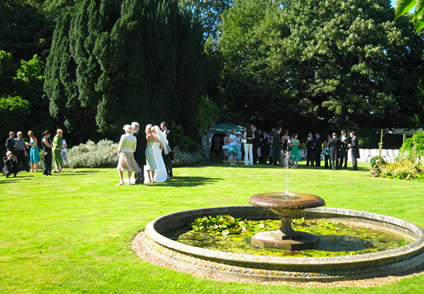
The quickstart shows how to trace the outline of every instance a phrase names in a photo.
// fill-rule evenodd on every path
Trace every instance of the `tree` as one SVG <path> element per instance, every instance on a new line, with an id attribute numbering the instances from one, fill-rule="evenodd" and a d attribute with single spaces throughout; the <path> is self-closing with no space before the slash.
<path id="1" fill-rule="evenodd" d="M 101 132 L 102 136 L 117 137 L 123 124 L 133 121 L 139 121 L 142 125 L 151 122 L 158 123 L 164 119 L 169 123 L 178 122 L 183 132 L 194 138 L 196 134 L 197 119 L 195 115 L 199 107 L 201 97 L 204 92 L 205 57 L 203 50 L 202 28 L 192 17 L 190 13 L 179 10 L 177 1 L 153 0 L 103 0 L 91 1 L 87 0 L 80 3 L 74 12 L 66 14 L 59 19 L 53 38 L 51 53 L 47 61 L 45 90 L 50 100 L 50 113 L 57 119 L 64 122 L 67 130 L 79 136 L 81 140 L 97 137 L 96 131 Z"/>
<path id="2" fill-rule="evenodd" d="M 415 8 L 414 18 L 412 18 L 416 20 L 416 33 L 424 28 L 424 0 L 396 0 L 395 19 L 398 19 L 399 17 L 408 13 L 413 9 Z"/>
<path id="3" fill-rule="evenodd" d="M 423 37 L 412 33 L 408 20 L 393 22 L 393 11 L 390 7 L 388 1 L 328 0 L 324 2 L 316 0 L 298 1 L 245 0 L 236 2 L 224 16 L 222 37 L 218 40 L 224 60 L 224 68 L 220 94 L 216 98 L 217 104 L 223 104 L 226 110 L 240 121 L 255 121 L 269 128 L 278 124 L 303 131 L 310 129 L 324 130 L 343 127 L 396 127 L 412 127 L 421 122 L 424 113 L 417 90 L 417 80 L 423 73 L 422 57 L 423 49 Z M 400 84 L 399 76 L 404 82 Z"/>
<path id="4" fill-rule="evenodd" d="M 216 39 L 220 33 L 221 15 L 229 8 L 230 8 L 233 1 L 231 0 L 179 0 L 180 6 L 189 11 L 193 13 L 196 20 L 200 22 L 203 27 L 204 31 L 204 37 L 206 40 L 210 38 Z"/>

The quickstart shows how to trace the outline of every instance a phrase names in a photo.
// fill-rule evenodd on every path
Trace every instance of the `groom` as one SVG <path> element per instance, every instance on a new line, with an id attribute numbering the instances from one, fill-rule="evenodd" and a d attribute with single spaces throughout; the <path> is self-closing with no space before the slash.
<path id="1" fill-rule="evenodd" d="M 145 134 L 141 132 L 140 131 L 139 126 L 140 128 L 139 123 L 135 122 L 132 122 L 131 127 L 132 125 L 133 130 L 132 134 L 136 137 L 137 141 L 136 146 L 136 150 L 134 153 L 134 157 L 137 163 L 140 168 L 140 172 L 135 174 L 135 184 L 144 184 L 144 167 L 146 163 L 146 158 L 145 154 L 146 148 L 147 143 Z"/>
<path id="2" fill-rule="evenodd" d="M 166 167 L 168 178 L 172 178 L 173 176 L 172 165 L 172 161 L 174 158 L 174 151 L 175 153 L 174 146 L 174 140 L 171 132 L 168 128 L 166 121 L 162 121 L 160 125 L 160 127 L 162 131 L 165 135 L 168 141 L 168 144 L 171 150 L 168 154 L 162 153 L 162 156 Z"/>

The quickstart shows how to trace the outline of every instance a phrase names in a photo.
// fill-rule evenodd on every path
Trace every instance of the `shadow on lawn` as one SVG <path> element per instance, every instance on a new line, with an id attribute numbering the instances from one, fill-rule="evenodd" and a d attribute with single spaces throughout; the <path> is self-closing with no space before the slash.
<path id="1" fill-rule="evenodd" d="M 166 182 L 161 184 L 161 186 L 182 187 L 194 187 L 217 182 L 221 180 L 220 178 L 199 177 L 185 176 L 181 177 L 175 177 L 171 179 Z"/>

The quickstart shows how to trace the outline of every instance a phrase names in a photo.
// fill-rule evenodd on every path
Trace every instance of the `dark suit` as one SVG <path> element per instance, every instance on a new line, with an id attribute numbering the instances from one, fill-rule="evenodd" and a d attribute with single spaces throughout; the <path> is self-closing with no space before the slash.
<path id="1" fill-rule="evenodd" d="M 138 128 L 133 134 L 136 138 L 137 139 L 136 150 L 134 153 L 134 157 L 137 163 L 141 170 L 140 172 L 135 175 L 135 183 L 138 184 L 143 184 L 144 182 L 144 166 L 146 163 L 146 158 L 145 154 L 146 148 L 147 143 L 145 134 L 141 132 Z"/>
<path id="2" fill-rule="evenodd" d="M 357 159 L 360 158 L 358 140 L 356 136 L 354 137 L 353 137 L 351 142 L 350 147 L 352 159 L 352 166 L 353 170 L 357 170 Z"/>
<path id="3" fill-rule="evenodd" d="M 277 165 L 277 161 L 281 160 L 280 159 L 281 145 L 281 139 L 280 134 L 277 130 L 273 135 L 272 150 L 273 155 L 272 162 L 273 165 Z"/>
<path id="4" fill-rule="evenodd" d="M 168 177 L 170 178 L 173 176 L 172 165 L 172 161 L 174 158 L 174 139 L 172 133 L 169 129 L 166 129 L 164 132 L 168 141 L 168 144 L 171 150 L 168 154 L 162 153 L 162 155 L 166 168 Z"/>
<path id="5" fill-rule="evenodd" d="M 8 151 L 13 152 L 11 153 L 15 154 L 15 139 L 11 137 L 9 137 L 6 141 L 5 146 L 7 150 Z"/>
<path id="6" fill-rule="evenodd" d="M 331 167 L 332 169 L 336 169 L 338 166 L 338 160 L 339 150 L 341 145 L 341 141 L 340 139 L 336 137 L 329 140 L 328 144 L 330 152 L 330 159 Z"/>
<path id="7" fill-rule="evenodd" d="M 306 144 L 307 150 L 307 155 L 306 166 L 310 166 L 309 165 L 310 162 L 311 166 L 314 166 L 314 149 L 313 151 L 314 143 L 314 138 L 309 139 Z"/>
<path id="8" fill-rule="evenodd" d="M 254 136 L 253 143 L 253 164 L 257 164 L 257 159 L 258 161 L 257 154 L 257 150 L 260 145 L 260 135 L 258 130 L 256 128 L 253 132 Z"/>
<path id="9" fill-rule="evenodd" d="M 340 153 L 339 160 L 339 164 L 340 168 L 345 167 L 343 168 L 347 168 L 348 150 L 348 146 L 349 138 L 346 134 L 344 139 L 343 141 L 341 136 L 340 138 L 341 140 Z"/>
<path id="10" fill-rule="evenodd" d="M 314 142 L 314 148 L 313 146 L 314 154 L 315 164 L 318 168 L 320 166 L 321 156 L 322 149 L 322 145 L 323 141 L 321 136 L 317 138 L 316 138 Z"/>

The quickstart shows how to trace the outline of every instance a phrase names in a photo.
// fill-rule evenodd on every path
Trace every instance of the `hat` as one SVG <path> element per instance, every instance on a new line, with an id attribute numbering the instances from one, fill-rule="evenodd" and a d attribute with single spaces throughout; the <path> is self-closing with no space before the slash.
<path id="1" fill-rule="evenodd" d="M 131 125 L 127 124 L 123 126 L 123 129 L 127 132 L 132 132 L 133 128 L 132 129 Z"/>
<path id="2" fill-rule="evenodd" d="M 236 132 L 237 135 L 241 135 L 241 132 L 237 131 L 239 132 Z"/>

